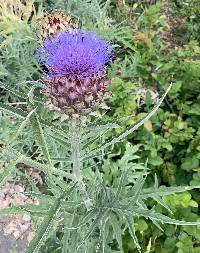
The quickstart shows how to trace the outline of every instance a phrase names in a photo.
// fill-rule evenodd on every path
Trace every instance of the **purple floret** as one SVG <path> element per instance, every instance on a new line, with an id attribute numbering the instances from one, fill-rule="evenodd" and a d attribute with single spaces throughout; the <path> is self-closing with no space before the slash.
<path id="1" fill-rule="evenodd" d="M 105 69 L 105 65 L 108 63 L 111 58 L 112 54 L 112 46 L 107 42 L 103 39 L 100 38 L 93 33 L 92 32 L 84 33 L 79 29 L 74 31 L 62 32 L 55 38 L 51 40 L 47 38 L 44 42 L 42 47 L 39 50 L 41 54 L 40 58 L 44 64 L 49 70 L 48 75 L 52 77 L 64 77 L 69 78 L 73 80 L 83 80 L 83 79 L 101 75 Z"/>

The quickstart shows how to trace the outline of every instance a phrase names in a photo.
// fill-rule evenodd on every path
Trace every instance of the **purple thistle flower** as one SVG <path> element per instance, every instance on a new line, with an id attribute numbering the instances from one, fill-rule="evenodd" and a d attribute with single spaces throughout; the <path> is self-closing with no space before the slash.
<path id="1" fill-rule="evenodd" d="M 81 113 L 85 110 L 92 109 L 97 104 L 104 104 L 104 99 L 110 95 L 107 89 L 109 83 L 105 81 L 106 65 L 110 60 L 112 56 L 112 46 L 104 40 L 98 37 L 93 32 L 83 33 L 80 29 L 66 32 L 61 32 L 56 38 L 52 39 L 46 38 L 43 43 L 43 46 L 38 49 L 40 53 L 40 60 L 49 71 L 43 79 L 45 85 L 44 94 L 50 97 L 54 105 L 62 110 L 66 110 L 70 109 L 72 112 Z"/>
<path id="2" fill-rule="evenodd" d="M 101 75 L 106 65 L 109 61 L 111 57 L 112 48 L 110 44 L 104 40 L 98 37 L 92 32 L 84 33 L 80 30 L 76 30 L 65 32 L 61 32 L 56 38 L 51 40 L 47 38 L 44 42 L 43 46 L 39 49 L 42 54 L 41 57 L 47 68 L 52 69 L 48 74 L 53 77 L 59 76 L 66 77 L 70 78 L 74 80 L 82 80 L 82 79 L 98 75 Z"/>

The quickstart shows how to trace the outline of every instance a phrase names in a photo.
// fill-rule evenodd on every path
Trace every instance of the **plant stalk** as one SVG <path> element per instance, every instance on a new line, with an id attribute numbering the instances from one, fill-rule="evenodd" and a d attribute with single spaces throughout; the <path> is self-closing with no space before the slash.
<path id="1" fill-rule="evenodd" d="M 81 194 L 84 201 L 85 205 L 88 211 L 92 206 L 92 202 L 87 193 L 85 184 L 83 180 L 82 171 L 82 163 L 80 153 L 80 131 L 79 122 L 80 122 L 78 118 L 72 118 L 71 123 L 71 151 L 72 165 L 73 175 L 78 184 L 79 189 L 80 193 Z"/>

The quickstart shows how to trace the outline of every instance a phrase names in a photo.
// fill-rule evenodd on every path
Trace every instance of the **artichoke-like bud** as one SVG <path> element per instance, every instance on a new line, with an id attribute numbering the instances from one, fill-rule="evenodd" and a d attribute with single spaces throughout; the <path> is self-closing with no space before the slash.
<path id="1" fill-rule="evenodd" d="M 110 44 L 103 39 L 99 38 L 93 32 L 84 33 L 79 29 L 71 31 L 62 32 L 52 39 L 47 38 L 39 49 L 40 55 L 40 61 L 44 64 L 47 69 L 47 73 L 43 78 L 44 88 L 43 93 L 49 97 L 54 107 L 70 114 L 86 114 L 98 107 L 106 107 L 104 100 L 111 96 L 107 88 L 110 82 L 106 80 L 106 64 L 110 61 L 112 54 L 112 48 Z"/>
<path id="2" fill-rule="evenodd" d="M 48 12 L 44 13 L 43 18 L 42 16 L 39 20 L 38 18 L 38 23 L 39 27 L 38 36 L 42 41 L 46 38 L 53 38 L 57 36 L 59 34 L 58 33 L 78 28 L 78 23 L 77 21 L 75 22 L 72 17 L 70 13 L 66 14 L 59 10 L 56 10 L 49 13 Z"/>
<path id="3" fill-rule="evenodd" d="M 68 79 L 65 77 L 57 77 L 51 78 L 47 77 L 42 80 L 45 85 L 45 89 L 43 91 L 44 94 L 50 98 L 53 105 L 54 105 L 54 109 L 65 111 L 69 114 L 74 114 L 72 113 L 81 114 L 86 114 L 98 108 L 102 108 L 106 109 L 108 108 L 105 103 L 104 100 L 111 97 L 111 93 L 107 89 L 107 88 L 111 81 L 106 81 L 104 75 L 98 76 L 87 78 L 81 81 L 78 80 Z"/>

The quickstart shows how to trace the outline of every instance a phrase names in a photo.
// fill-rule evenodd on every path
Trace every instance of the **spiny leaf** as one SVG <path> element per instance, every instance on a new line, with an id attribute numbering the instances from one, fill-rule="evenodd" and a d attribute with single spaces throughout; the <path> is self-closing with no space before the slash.
<path id="1" fill-rule="evenodd" d="M 134 222 L 132 216 L 130 219 L 129 215 L 125 215 L 127 221 L 130 234 L 139 252 L 141 253 L 141 248 L 138 241 L 137 237 L 135 233 L 135 227 Z"/>
<path id="2" fill-rule="evenodd" d="M 27 99 L 27 95 L 29 95 L 25 93 L 17 90 L 15 89 L 12 88 L 14 87 L 11 87 L 8 85 L 1 82 L 0 83 L 0 87 L 6 90 L 10 93 L 16 96 L 25 100 Z M 44 99 L 42 98 L 40 98 L 36 96 L 35 96 L 32 98 L 33 102 L 42 103 L 44 103 Z M 15 85 L 19 87 L 22 85 L 20 84 L 27 83 L 36 83 L 33 81 L 28 81 L 21 83 Z"/>
<path id="3" fill-rule="evenodd" d="M 39 194 L 41 194 L 39 189 L 36 185 L 35 181 L 34 181 L 33 177 L 31 177 L 28 173 L 27 174 L 25 170 L 25 173 L 21 171 L 18 171 L 18 175 L 24 177 L 28 180 L 28 182 L 31 187 L 33 192 Z"/>
<path id="4" fill-rule="evenodd" d="M 0 110 L 1 110 L 7 113 L 14 115 L 19 118 L 26 118 L 27 116 L 27 112 L 25 112 L 22 110 L 9 105 L 6 105 L 2 103 L 0 103 Z M 62 128 L 52 124 L 49 124 L 43 120 L 40 119 L 41 124 L 48 128 L 48 129 L 52 131 L 60 136 L 63 136 L 61 137 L 66 138 L 68 133 L 62 129 Z"/>
<path id="5" fill-rule="evenodd" d="M 111 207 L 107 205 L 103 206 L 100 207 L 102 208 L 118 212 L 125 212 L 130 214 L 131 215 L 142 216 L 146 218 L 148 218 L 152 220 L 158 221 L 162 223 L 172 224 L 177 225 L 188 225 L 186 226 L 195 225 L 200 225 L 200 221 L 194 222 L 180 221 L 169 217 L 151 210 L 147 209 L 139 208 L 135 206 L 128 206 L 130 207 L 125 206 L 121 206 L 115 207 L 113 206 Z"/>
<path id="6" fill-rule="evenodd" d="M 65 138 L 61 140 L 65 140 L 67 138 L 68 134 L 68 132 L 63 129 L 61 128 L 63 127 L 59 127 L 51 123 L 52 124 L 49 124 L 40 119 L 41 124 L 48 128 L 48 129 L 58 135 L 57 136 L 58 138 L 62 138 L 60 137 Z M 48 132 L 47 133 L 48 135 Z"/>
<path id="7" fill-rule="evenodd" d="M 106 211 L 100 210 L 98 210 L 98 213 L 97 213 L 95 218 L 91 223 L 87 230 L 87 233 L 86 234 L 81 241 L 77 248 L 77 253 L 79 249 L 82 245 L 83 245 L 93 232 L 96 227 L 100 221 L 108 212 L 106 209 Z"/>
<path id="8" fill-rule="evenodd" d="M 125 185 L 127 181 L 126 182 L 127 176 L 127 171 L 122 171 L 122 175 L 121 175 L 119 183 L 117 189 L 115 197 L 112 202 L 114 203 L 118 200 L 119 200 L 120 197 L 123 191 Z"/>
<path id="9" fill-rule="evenodd" d="M 106 123 L 108 124 L 101 125 L 97 125 L 89 127 L 86 129 L 87 133 L 85 134 L 83 134 L 83 141 L 84 141 L 93 136 L 95 136 L 103 131 L 105 131 L 111 129 L 121 128 L 123 127 L 116 123 Z"/>
<path id="10" fill-rule="evenodd" d="M 163 96 L 162 96 L 158 102 L 154 107 L 152 111 L 149 113 L 142 119 L 138 122 L 133 125 L 132 125 L 126 129 L 121 133 L 116 136 L 115 137 L 98 148 L 99 149 L 104 149 L 118 142 L 123 139 L 131 133 L 138 129 L 141 126 L 150 118 L 154 115 L 162 103 L 165 97 L 169 91 L 172 85 L 171 83 L 170 85 L 167 89 Z"/>
<path id="11" fill-rule="evenodd" d="M 66 138 L 66 135 L 64 139 L 62 136 L 61 136 L 57 134 L 58 135 L 53 134 L 51 131 L 47 131 L 46 134 L 52 138 L 64 148 L 65 148 L 65 150 L 69 147 L 69 143 Z"/>
<path id="12" fill-rule="evenodd" d="M 32 192 L 24 192 L 24 195 L 27 196 L 36 198 L 39 201 L 40 205 L 41 206 L 45 206 L 48 210 L 50 206 L 54 203 L 56 198 L 54 197 L 56 196 L 46 195 L 48 194 L 43 194 L 39 192 L 35 192 L 31 191 Z"/>
<path id="13" fill-rule="evenodd" d="M 8 146 L 4 149 L 4 150 L 8 152 L 10 156 L 11 154 L 13 158 L 13 159 L 17 159 L 18 164 L 19 163 L 23 163 L 28 166 L 32 167 L 40 171 L 42 171 L 46 174 L 50 173 L 49 172 L 49 167 L 44 164 L 43 164 L 32 159 L 22 154 L 16 150 Z M 74 179 L 73 175 L 62 170 L 61 170 L 54 168 L 51 171 L 51 173 L 62 176 L 66 177 L 66 178 L 74 180 Z"/>
<path id="14" fill-rule="evenodd" d="M 69 252 L 69 244 L 70 234 L 70 230 L 66 228 L 68 227 L 72 227 L 73 222 L 75 217 L 75 216 L 76 215 L 72 214 L 73 215 L 65 213 L 64 222 L 64 235 L 62 239 L 62 245 L 63 245 L 62 249 L 62 253 L 66 253 Z"/>
<path id="15" fill-rule="evenodd" d="M 2 187 L 9 177 L 15 168 L 16 163 L 17 165 L 18 160 L 13 160 L 15 161 L 12 161 L 3 168 L 1 168 L 0 173 L 0 188 Z"/>
<path id="16" fill-rule="evenodd" d="M 42 222 L 36 231 L 34 239 L 31 241 L 28 247 L 25 251 L 25 253 L 39 253 L 40 251 L 41 246 L 44 244 L 47 239 L 49 234 L 53 228 L 54 223 L 56 222 L 58 213 L 59 213 L 62 201 L 66 199 L 66 196 L 69 197 L 73 191 L 76 184 L 69 186 L 67 191 L 63 192 L 59 197 L 54 200 L 54 202 L 49 209 Z"/>
<path id="17" fill-rule="evenodd" d="M 34 239 L 31 241 L 28 247 L 25 251 L 25 253 L 39 253 L 40 251 L 41 246 L 43 245 L 48 237 L 48 235 L 53 227 L 54 221 L 55 221 L 60 208 L 60 203 L 63 197 L 63 195 L 57 199 L 51 207 L 48 213 L 39 227 L 36 232 L 35 235 Z"/>
<path id="18" fill-rule="evenodd" d="M 171 83 L 164 94 L 159 100 L 150 113 L 149 113 L 143 118 L 138 122 L 132 125 L 127 128 L 122 132 L 117 135 L 111 139 L 102 144 L 101 146 L 97 148 L 92 150 L 88 156 L 84 157 L 81 158 L 84 160 L 85 160 L 89 158 L 95 154 L 104 150 L 110 146 L 120 141 L 136 130 L 141 126 L 155 114 L 162 103 L 164 99 L 169 91 L 172 85 L 172 83 Z"/>
<path id="19" fill-rule="evenodd" d="M 151 218 L 149 218 L 152 222 L 159 230 L 164 231 L 162 227 L 161 227 L 157 221 Z"/>
<path id="20" fill-rule="evenodd" d="M 132 199 L 131 204 L 132 205 L 134 205 L 137 201 L 140 196 L 141 190 L 144 184 L 146 177 L 142 176 L 144 175 L 142 173 L 137 179 L 135 184 L 132 190 L 133 194 L 131 198 Z"/>
<path id="21" fill-rule="evenodd" d="M 69 187 L 69 186 L 63 179 L 63 177 L 57 177 L 53 175 L 50 173 L 49 172 L 48 176 L 47 176 L 50 181 L 51 179 L 51 181 L 55 186 L 55 188 L 61 187 L 59 188 L 63 190 L 61 191 L 66 191 Z"/>
<path id="22" fill-rule="evenodd" d="M 16 96 L 25 100 L 26 100 L 26 94 L 17 90 L 18 89 L 13 89 L 12 87 L 8 87 L 10 86 L 5 84 L 1 82 L 0 82 L 0 86 L 1 88 L 6 90 L 10 92 L 12 94 Z"/>
<path id="23" fill-rule="evenodd" d="M 152 219 L 160 222 L 163 223 L 178 225 L 189 225 L 187 226 L 194 225 L 200 225 L 200 221 L 198 222 L 193 222 L 181 221 L 174 219 L 171 218 L 162 214 L 154 212 L 155 211 L 149 210 L 148 210 L 140 208 L 133 208 L 133 212 L 137 215 Z"/>
<path id="24" fill-rule="evenodd" d="M 141 198 L 145 199 L 148 198 L 152 197 L 152 195 L 163 196 L 169 195 L 171 194 L 184 192 L 190 190 L 197 188 L 197 189 L 200 188 L 200 186 L 178 186 L 176 187 L 161 187 L 157 188 L 151 187 L 153 188 L 143 189 L 141 192 Z"/>
<path id="25" fill-rule="evenodd" d="M 123 232 L 119 224 L 118 225 L 119 221 L 117 219 L 115 214 L 111 214 L 110 217 L 110 219 L 109 219 L 113 229 L 113 231 L 116 237 L 116 239 L 118 243 L 121 253 L 125 252 L 124 251 L 122 245 L 122 238 Z"/>
<path id="26" fill-rule="evenodd" d="M 173 214 L 173 213 L 166 203 L 158 196 L 154 195 L 152 195 L 152 198 L 158 203 L 165 208 L 172 214 Z"/>
<path id="27" fill-rule="evenodd" d="M 109 225 L 107 221 L 109 219 L 104 219 L 106 220 L 102 221 L 102 223 L 100 227 L 100 235 L 102 238 L 102 247 L 103 253 L 108 252 L 106 251 L 105 251 L 107 247 L 107 240 L 109 233 Z"/>
<path id="28" fill-rule="evenodd" d="M 39 99 L 38 97 L 36 101 L 35 102 L 35 98 L 34 93 L 35 89 L 39 87 L 41 88 L 41 84 L 37 82 L 33 82 L 35 83 L 31 86 L 31 88 L 28 93 L 27 96 L 29 100 L 30 103 L 33 104 L 34 104 L 34 102 L 44 103 L 45 101 L 44 102 L 44 97 Z"/>
<path id="29" fill-rule="evenodd" d="M 39 118 L 36 112 L 34 112 L 31 117 L 31 122 L 33 130 L 35 134 L 36 139 L 40 148 L 42 152 L 44 157 L 48 163 L 50 169 L 52 169 L 54 167 L 51 160 L 47 145 L 43 130 L 39 120 Z"/>
<path id="30" fill-rule="evenodd" d="M 6 208 L 0 209 L 0 216 L 14 215 L 28 213 L 26 214 L 34 215 L 38 215 L 42 216 L 47 214 L 48 212 L 48 207 L 45 208 L 40 206 L 41 205 L 28 204 L 24 204 L 26 205 L 16 206 L 12 206 L 8 208 Z"/>
<path id="31" fill-rule="evenodd" d="M 26 117 L 23 121 L 20 126 L 16 132 L 11 138 L 11 139 L 8 144 L 8 145 L 11 144 L 12 146 L 12 144 L 18 137 L 26 126 L 28 122 L 30 119 L 31 115 L 35 112 L 36 108 L 32 110 Z"/>
<path id="32" fill-rule="evenodd" d="M 2 103 L 0 103 L 0 110 L 5 111 L 7 113 L 13 114 L 14 115 L 20 118 L 25 118 L 27 115 L 25 112 L 20 109 L 15 108 L 12 106 L 6 105 Z"/>
<path id="33" fill-rule="evenodd" d="M 91 210 L 88 212 L 86 214 L 79 222 L 76 226 L 73 226 L 69 227 L 65 226 L 65 229 L 72 230 L 77 230 L 82 227 L 91 222 L 91 220 L 95 219 L 96 215 L 96 211 L 94 210 L 95 209 Z M 68 210 L 70 207 L 71 206 L 68 206 Z"/>
<path id="34" fill-rule="evenodd" d="M 46 174 L 50 173 L 49 172 L 49 167 L 44 164 L 38 162 L 31 159 L 31 158 L 24 156 L 23 156 L 21 160 L 20 161 L 20 162 L 25 164 L 31 167 L 33 167 L 40 171 L 42 171 Z M 73 175 L 64 171 L 59 169 L 53 168 L 51 171 L 51 173 L 65 177 L 68 179 L 74 180 L 74 179 Z"/>

